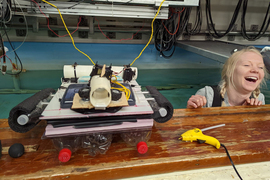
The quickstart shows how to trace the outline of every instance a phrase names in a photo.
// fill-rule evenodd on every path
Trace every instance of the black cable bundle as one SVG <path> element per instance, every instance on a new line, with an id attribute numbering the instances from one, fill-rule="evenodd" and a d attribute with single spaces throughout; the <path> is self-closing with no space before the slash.
<path id="1" fill-rule="evenodd" d="M 210 0 L 206 0 L 206 17 L 208 30 L 210 35 L 214 37 L 215 38 L 221 38 L 228 34 L 232 29 L 233 28 L 235 23 L 240 10 L 241 6 L 243 0 L 239 0 L 234 12 L 234 13 L 228 28 L 225 33 L 221 34 L 217 32 L 214 26 L 213 19 L 212 21 L 211 9 Z M 212 29 L 214 32 L 213 34 L 211 31 Z"/>
<path id="2" fill-rule="evenodd" d="M 180 23 L 179 28 L 176 34 L 177 39 L 182 35 L 185 30 L 187 25 L 189 21 L 190 16 L 192 8 L 190 7 L 186 7 L 184 11 L 181 13 L 180 18 Z"/>
<path id="3" fill-rule="evenodd" d="M 159 25 L 156 31 L 157 33 L 155 35 L 155 46 L 156 48 L 164 58 L 169 58 L 173 55 L 174 51 L 175 50 L 174 45 L 176 38 L 176 36 L 174 35 L 170 35 L 169 33 L 165 32 L 167 31 L 163 28 L 162 21 L 162 20 L 159 21 Z M 165 22 L 164 26 L 168 26 L 172 25 L 174 20 L 172 20 L 174 19 L 170 20 L 171 24 L 169 22 Z M 173 48 L 173 52 L 169 55 L 166 55 L 162 52 L 165 51 L 171 51 L 172 47 Z M 171 27 L 170 29 L 175 30 L 175 27 Z"/>
<path id="4" fill-rule="evenodd" d="M 10 16 L 10 14 L 13 12 L 10 11 L 12 7 L 12 5 L 11 0 L 6 0 L 7 6 L 6 5 L 7 8 L 5 12 L 4 12 L 2 8 L 3 13 L 2 11 L 2 17 L 3 15 L 2 19 L 4 22 L 8 20 L 9 20 Z M 1 5 L 3 3 L 2 1 Z"/>
<path id="5" fill-rule="evenodd" d="M 192 35 L 199 34 L 201 30 L 202 22 L 202 17 L 201 4 L 199 0 L 199 4 L 196 9 L 196 17 L 195 21 L 194 26 L 193 28 L 188 29 L 188 26 L 186 26 L 185 30 L 188 35 Z"/>
<path id="6" fill-rule="evenodd" d="M 256 40 L 260 38 L 264 35 L 268 28 L 270 23 L 270 16 L 269 12 L 270 6 L 270 1 L 269 3 L 265 17 L 262 25 L 260 30 L 259 30 L 258 34 L 254 35 L 250 35 L 250 36 L 247 34 L 245 24 L 245 17 L 247 9 L 248 0 L 244 0 L 243 5 L 243 10 L 241 20 L 241 28 L 242 36 L 246 39 L 252 41 Z M 269 15 L 269 16 L 267 21 L 267 16 Z M 267 25 L 266 23 L 267 22 Z"/>
<path id="7" fill-rule="evenodd" d="M 170 11 L 169 15 L 169 19 L 165 20 L 156 20 L 154 26 L 155 36 L 154 34 L 155 40 L 155 46 L 156 48 L 164 58 L 170 58 L 174 54 L 176 41 L 179 37 L 184 31 L 187 25 L 189 18 L 191 10 L 191 8 L 185 8 L 181 14 L 179 20 L 179 13 L 181 12 L 176 13 L 172 11 L 172 8 Z M 167 51 L 171 51 L 170 55 L 165 55 L 164 52 Z"/>

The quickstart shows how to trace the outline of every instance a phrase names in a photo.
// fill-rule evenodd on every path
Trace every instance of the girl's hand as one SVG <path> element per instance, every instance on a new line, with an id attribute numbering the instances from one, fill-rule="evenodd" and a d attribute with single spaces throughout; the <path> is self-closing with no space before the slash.
<path id="1" fill-rule="evenodd" d="M 262 105 L 262 101 L 260 101 L 256 98 L 254 98 L 248 99 L 250 98 L 246 99 L 245 103 L 242 105 L 252 105 L 257 106 Z"/>
<path id="2" fill-rule="evenodd" d="M 205 106 L 207 101 L 205 97 L 206 96 L 196 95 L 192 95 L 189 99 L 187 103 L 187 108 L 197 108 Z"/>

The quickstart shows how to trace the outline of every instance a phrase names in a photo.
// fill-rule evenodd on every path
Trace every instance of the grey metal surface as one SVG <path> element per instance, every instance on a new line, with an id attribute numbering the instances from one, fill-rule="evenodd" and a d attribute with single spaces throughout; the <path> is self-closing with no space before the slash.
<path id="1" fill-rule="evenodd" d="M 77 15 L 92 16 L 115 17 L 138 18 L 145 18 L 152 19 L 156 16 L 157 8 L 149 6 L 137 6 L 106 4 L 93 4 L 87 3 L 67 2 L 63 2 L 55 1 L 54 0 L 53 5 L 57 7 L 58 9 L 55 8 L 48 4 L 44 3 L 39 3 L 41 9 L 43 13 L 48 14 L 59 14 L 58 8 L 59 9 L 62 15 Z M 166 2 L 167 3 L 162 4 L 162 8 L 160 9 L 159 13 L 156 18 L 159 19 L 168 19 L 169 10 L 168 6 L 170 5 Z M 28 8 L 33 8 L 36 13 L 40 13 L 39 8 L 37 7 L 32 7 L 29 2 Z"/>
<path id="2" fill-rule="evenodd" d="M 201 55 L 220 62 L 223 63 L 226 61 L 231 54 L 231 52 L 235 49 L 240 49 L 246 46 L 243 45 L 235 44 L 225 42 L 217 41 L 178 41 L 177 44 L 177 46 L 188 51 Z"/>
<path id="3" fill-rule="evenodd" d="M 159 6 L 162 1 L 163 0 L 134 0 L 130 1 L 124 0 L 95 0 L 92 2 L 106 2 L 115 3 L 138 4 L 152 5 Z M 165 2 L 169 4 L 171 6 L 198 6 L 199 2 L 199 0 L 166 0 Z"/>

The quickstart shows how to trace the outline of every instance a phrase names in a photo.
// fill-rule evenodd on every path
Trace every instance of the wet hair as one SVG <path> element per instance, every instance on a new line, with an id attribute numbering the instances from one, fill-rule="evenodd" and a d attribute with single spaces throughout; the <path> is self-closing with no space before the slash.
<path id="1" fill-rule="evenodd" d="M 248 47 L 238 51 L 234 52 L 225 63 L 223 66 L 222 72 L 221 75 L 221 81 L 219 84 L 221 97 L 222 95 L 223 99 L 226 92 L 226 88 L 230 85 L 232 85 L 234 86 L 232 79 L 233 79 L 233 74 L 237 63 L 240 59 L 240 55 L 241 56 L 246 52 L 252 52 L 257 54 L 261 56 L 263 60 L 263 57 L 260 52 L 255 47 L 251 46 Z M 266 68 L 265 65 L 263 69 L 265 75 L 258 87 L 252 92 L 253 96 L 256 98 L 258 97 L 260 93 L 260 89 L 261 85 L 266 85 L 266 80 L 265 80 L 268 75 L 268 73 Z"/>

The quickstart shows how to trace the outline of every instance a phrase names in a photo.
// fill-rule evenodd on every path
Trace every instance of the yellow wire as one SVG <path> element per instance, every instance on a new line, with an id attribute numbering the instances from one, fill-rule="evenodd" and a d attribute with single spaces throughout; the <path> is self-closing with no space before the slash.
<path id="1" fill-rule="evenodd" d="M 146 48 L 150 43 L 153 37 L 153 24 L 160 11 L 162 4 L 166 1 L 164 0 L 163 0 L 160 5 L 156 14 L 152 21 L 151 26 L 152 31 L 151 34 L 150 38 L 148 42 L 141 52 L 140 53 L 133 61 L 130 65 L 131 67 L 135 61 L 139 58 L 140 58 L 141 55 Z"/>
<path id="2" fill-rule="evenodd" d="M 75 45 L 73 38 L 68 29 L 63 18 L 59 9 L 58 8 L 58 7 L 51 3 L 46 1 L 47 0 L 41 0 L 44 2 L 50 5 L 58 10 L 60 17 L 63 23 L 65 28 L 69 35 L 72 41 L 72 43 L 75 49 L 84 55 L 91 61 L 94 66 L 95 64 L 91 58 L 86 54 L 78 49 Z M 135 61 L 139 58 L 140 58 L 140 57 L 146 48 L 150 43 L 153 37 L 153 24 L 155 20 L 159 13 L 163 3 L 166 1 L 164 0 L 160 3 L 160 5 L 157 12 L 152 21 L 151 26 L 151 35 L 148 42 L 145 47 L 144 47 L 140 53 L 133 61 L 130 65 L 131 67 Z"/>
<path id="3" fill-rule="evenodd" d="M 112 81 L 112 83 L 114 83 L 122 87 L 123 88 L 118 88 L 112 87 L 112 89 L 116 89 L 120 91 L 124 91 L 126 96 L 127 100 L 130 98 L 130 94 L 131 94 L 130 90 L 124 86 L 120 83 L 115 81 Z"/>
<path id="4" fill-rule="evenodd" d="M 112 80 L 111 82 L 116 84 L 122 87 L 123 88 L 119 88 L 111 87 L 112 89 L 116 89 L 120 91 L 124 91 L 126 96 L 127 101 L 130 97 L 130 93 L 131 94 L 130 90 L 121 84 L 122 83 L 117 82 L 117 77 L 114 75 L 111 76 L 115 77 L 116 80 Z"/>
<path id="5" fill-rule="evenodd" d="M 58 10 L 60 17 L 63 23 L 65 28 L 69 35 L 72 41 L 72 43 L 75 49 L 84 55 L 91 61 L 94 66 L 95 64 L 91 58 L 86 54 L 77 48 L 75 45 L 73 38 L 68 29 L 62 16 L 60 11 L 57 6 L 51 3 L 46 1 L 47 0 L 41 0 L 44 2 L 50 5 Z"/>

